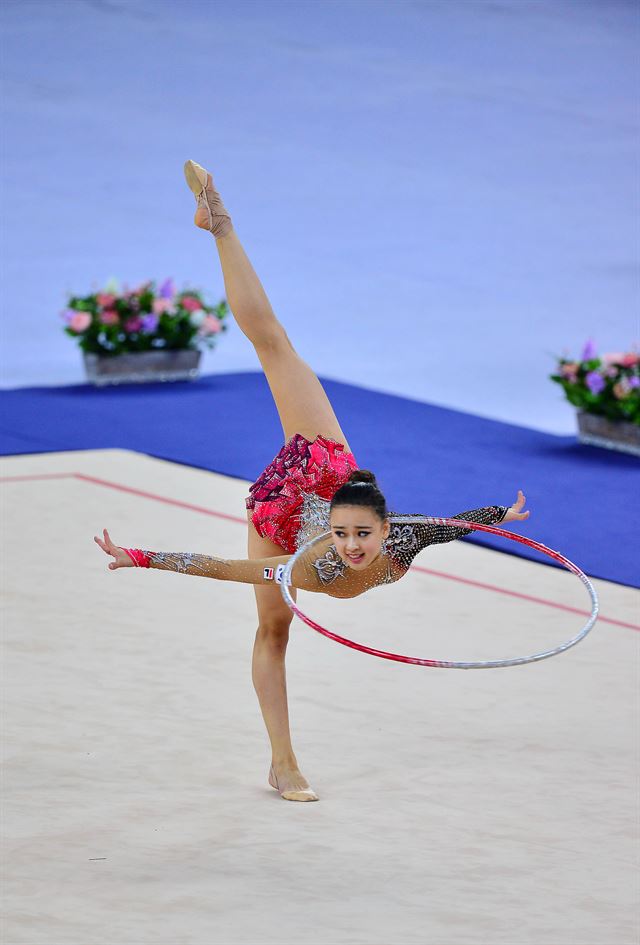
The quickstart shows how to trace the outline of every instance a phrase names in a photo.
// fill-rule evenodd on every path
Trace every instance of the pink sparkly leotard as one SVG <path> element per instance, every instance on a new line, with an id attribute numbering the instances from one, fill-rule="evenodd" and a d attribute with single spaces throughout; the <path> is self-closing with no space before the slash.
<path id="1" fill-rule="evenodd" d="M 269 538 L 290 553 L 294 553 L 299 545 L 303 527 L 304 512 L 315 497 L 326 501 L 331 499 L 339 487 L 347 481 L 351 473 L 358 468 L 354 455 L 346 451 L 344 445 L 319 434 L 312 442 L 300 434 L 295 434 L 283 447 L 273 461 L 250 488 L 250 494 L 246 500 L 246 508 L 251 511 L 252 522 L 259 535 Z"/>

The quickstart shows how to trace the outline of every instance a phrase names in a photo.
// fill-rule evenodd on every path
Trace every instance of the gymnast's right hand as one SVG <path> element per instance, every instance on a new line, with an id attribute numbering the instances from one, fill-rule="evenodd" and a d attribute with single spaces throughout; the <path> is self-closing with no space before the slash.
<path id="1" fill-rule="evenodd" d="M 115 545 L 112 541 L 107 530 L 103 529 L 104 540 L 94 535 L 94 540 L 102 549 L 106 554 L 112 556 L 115 560 L 109 563 L 108 569 L 113 570 L 123 567 L 134 567 L 135 565 L 127 553 L 120 547 Z"/>

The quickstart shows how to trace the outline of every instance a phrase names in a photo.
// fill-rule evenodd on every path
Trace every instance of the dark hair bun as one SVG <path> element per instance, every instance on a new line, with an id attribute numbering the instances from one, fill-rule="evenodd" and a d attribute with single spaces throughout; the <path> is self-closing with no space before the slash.
<path id="1" fill-rule="evenodd" d="M 337 490 L 331 502 L 331 510 L 340 506 L 360 506 L 371 508 L 383 522 L 388 514 L 385 497 L 379 489 L 375 475 L 369 470 L 360 469 L 352 472 L 348 480 Z M 359 488 L 364 484 L 365 488 Z"/>
<path id="2" fill-rule="evenodd" d="M 371 471 L 363 469 L 353 471 L 348 480 L 348 483 L 366 483 L 377 487 L 377 481 L 375 476 Z"/>

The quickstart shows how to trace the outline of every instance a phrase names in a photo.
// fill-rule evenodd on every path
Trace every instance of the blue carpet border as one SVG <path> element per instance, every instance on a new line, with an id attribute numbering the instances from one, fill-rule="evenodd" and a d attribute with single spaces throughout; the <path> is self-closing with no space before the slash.
<path id="1" fill-rule="evenodd" d="M 591 576 L 639 588 L 638 546 L 640 463 L 635 457 L 579 444 L 574 437 L 562 437 L 332 380 L 322 380 L 360 465 L 375 471 L 390 507 L 397 511 L 446 516 L 483 505 L 511 503 L 522 487 L 532 514 L 528 522 L 514 528 L 567 556 Z M 266 380 L 260 372 L 207 375 L 195 382 L 96 388 L 86 385 L 1 390 L 0 455 L 11 455 L 87 449 L 122 448 L 238 478 L 254 480 L 282 446 L 282 432 Z M 521 545 L 477 533 L 465 540 L 534 560 L 550 561 Z"/>

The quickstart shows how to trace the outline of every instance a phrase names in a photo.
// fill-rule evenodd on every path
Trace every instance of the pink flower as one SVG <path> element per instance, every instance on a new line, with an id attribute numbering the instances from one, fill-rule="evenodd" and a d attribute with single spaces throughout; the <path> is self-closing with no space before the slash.
<path id="1" fill-rule="evenodd" d="M 116 295 L 109 293 L 97 293 L 97 302 L 101 307 L 108 308 L 112 307 L 116 300 Z"/>
<path id="2" fill-rule="evenodd" d="M 116 310 L 112 309 L 105 309 L 100 315 L 100 320 L 102 324 L 109 325 L 114 325 L 118 324 L 119 320 L 119 316 Z"/>
<path id="3" fill-rule="evenodd" d="M 617 399 L 622 399 L 627 396 L 630 392 L 630 387 L 628 383 L 627 378 L 623 378 L 613 386 L 613 393 Z"/>
<path id="4" fill-rule="evenodd" d="M 152 306 L 153 314 L 160 315 L 166 312 L 172 308 L 172 301 L 168 298 L 157 298 L 153 301 Z"/>
<path id="5" fill-rule="evenodd" d="M 200 333 L 204 335 L 219 333 L 221 329 L 220 323 L 217 318 L 209 314 L 204 320 L 200 328 Z"/>
<path id="6" fill-rule="evenodd" d="M 125 320 L 124 327 L 126 331 L 132 333 L 140 331 L 142 327 L 142 320 L 139 316 L 135 316 Z"/>
<path id="7" fill-rule="evenodd" d="M 616 352 L 603 355 L 603 361 L 607 364 L 616 364 L 625 367 L 632 367 L 640 361 L 640 356 L 635 353 Z"/>
<path id="8" fill-rule="evenodd" d="M 575 362 L 569 362 L 561 365 L 560 370 L 561 375 L 567 379 L 573 381 L 577 380 L 576 379 L 579 365 Z"/>
<path id="9" fill-rule="evenodd" d="M 180 300 L 180 303 L 187 311 L 192 312 L 202 309 L 202 303 L 198 299 L 193 296 L 187 295 Z"/>
<path id="10" fill-rule="evenodd" d="M 75 312 L 75 314 L 70 318 L 68 323 L 70 328 L 74 331 L 80 333 L 84 332 L 88 328 L 91 323 L 92 319 L 90 314 L 85 312 Z"/>

